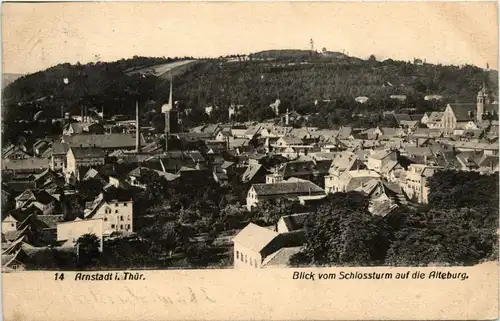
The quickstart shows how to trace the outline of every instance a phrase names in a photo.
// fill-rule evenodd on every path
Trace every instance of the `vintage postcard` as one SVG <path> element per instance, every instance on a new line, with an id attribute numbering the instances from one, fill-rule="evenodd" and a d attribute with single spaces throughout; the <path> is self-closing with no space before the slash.
<path id="1" fill-rule="evenodd" d="M 112 2 L 6 3 L 2 4 L 1 161 L 1 218 L 2 312 L 5 320 L 358 320 L 489 320 L 498 318 L 499 155 L 498 13 L 497 2 L 197 2 Z"/>

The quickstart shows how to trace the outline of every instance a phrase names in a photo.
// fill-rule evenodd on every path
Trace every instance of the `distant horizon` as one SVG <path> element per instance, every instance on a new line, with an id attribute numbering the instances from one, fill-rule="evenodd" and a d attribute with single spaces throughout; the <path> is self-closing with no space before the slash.
<path id="1" fill-rule="evenodd" d="M 494 2 L 253 2 L 125 2 L 7 3 L 3 4 L 2 21 L 3 72 L 22 74 L 33 73 L 61 63 L 109 62 L 132 56 L 159 57 L 168 56 L 217 57 L 240 53 L 246 54 L 263 50 L 279 50 L 261 48 L 293 48 L 307 50 L 311 48 L 310 39 L 314 39 L 314 47 L 317 51 L 324 47 L 333 52 L 345 52 L 350 56 L 365 59 L 373 54 L 379 60 L 391 59 L 402 61 L 425 58 L 429 63 L 448 65 L 474 65 L 484 69 L 488 63 L 492 69 L 498 70 L 498 27 L 497 6 Z"/>
<path id="2" fill-rule="evenodd" d="M 45 67 L 42 69 L 24 73 L 20 72 L 4 72 L 2 69 L 2 74 L 22 75 L 24 76 L 47 70 L 58 65 L 68 63 L 73 66 L 79 63 L 83 65 L 100 62 L 101 63 L 111 63 L 116 62 L 122 59 L 128 60 L 129 59 L 133 59 L 134 56 L 150 58 L 163 58 L 167 59 L 191 57 L 195 60 L 214 59 L 235 55 L 246 56 L 257 53 L 268 51 L 275 51 L 294 50 L 309 51 L 305 49 L 295 48 L 286 48 L 278 49 L 265 49 L 248 53 L 236 53 L 211 56 L 199 57 L 187 55 L 175 56 L 151 56 L 137 55 L 104 61 L 105 60 L 90 60 L 85 62 L 79 61 L 74 62 L 64 61 L 57 64 Z M 431 65 L 454 66 L 458 66 L 456 67 L 467 65 L 473 66 L 481 69 L 486 70 L 485 66 L 479 66 L 465 62 L 461 64 L 457 64 L 440 62 L 431 62 L 422 57 L 415 57 L 405 60 L 397 59 L 390 57 L 384 57 L 382 58 L 375 56 L 378 62 L 382 62 L 388 60 L 408 62 L 412 62 L 415 59 L 420 59 L 426 63 Z M 360 59 L 366 61 L 369 57 L 352 56 L 340 51 L 330 50 L 327 49 L 328 52 L 333 52 L 343 54 L 350 57 Z M 499 71 L 491 67 L 487 70 L 494 71 Z M 314 50 L 320 54 L 321 50 Z"/>

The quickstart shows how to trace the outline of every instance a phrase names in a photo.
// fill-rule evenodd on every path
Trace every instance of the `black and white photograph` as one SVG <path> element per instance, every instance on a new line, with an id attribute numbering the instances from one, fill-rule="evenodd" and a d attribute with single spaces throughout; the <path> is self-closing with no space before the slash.
<path id="1" fill-rule="evenodd" d="M 222 2 L 36 3 L 3 3 L 2 10 L 1 230 L 2 272 L 43 271 L 91 271 L 306 268 L 311 267 L 440 267 L 471 266 L 498 261 L 499 210 L 498 23 L 496 2 L 404 3 L 290 3 Z M 384 279 L 385 269 L 369 273 L 353 273 L 349 279 Z M 461 279 L 464 275 L 452 272 L 442 278 Z M 294 278 L 307 278 L 298 272 Z"/>

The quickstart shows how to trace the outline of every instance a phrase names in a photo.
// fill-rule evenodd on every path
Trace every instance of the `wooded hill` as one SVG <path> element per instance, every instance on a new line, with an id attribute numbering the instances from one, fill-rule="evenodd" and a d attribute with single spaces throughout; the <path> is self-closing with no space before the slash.
<path id="1" fill-rule="evenodd" d="M 475 66 L 450 66 L 427 64 L 417 65 L 409 62 L 389 60 L 379 62 L 372 56 L 367 61 L 337 53 L 312 53 L 308 51 L 278 50 L 253 54 L 244 59 L 205 59 L 174 79 L 174 100 L 181 101 L 182 107 L 200 111 L 210 104 L 226 109 L 231 103 L 245 105 L 246 118 L 265 118 L 270 116 L 268 106 L 278 98 L 291 109 L 300 110 L 304 105 L 311 106 L 316 101 L 333 101 L 339 99 L 345 100 L 348 108 L 355 107 L 354 97 L 366 96 L 381 109 L 385 108 L 390 95 L 408 95 L 408 104 L 424 104 L 423 97 L 429 94 L 443 95 L 445 101 L 474 102 L 478 91 L 483 82 L 487 83 L 492 95 L 492 100 L 499 99 L 494 88 L 498 88 L 498 71 L 485 71 Z M 160 58 L 135 57 L 108 63 L 62 64 L 20 78 L 5 87 L 3 104 L 14 118 L 23 119 L 30 118 L 40 108 L 55 117 L 59 115 L 60 106 L 64 105 L 77 114 L 83 97 L 93 96 L 92 105 L 105 105 L 108 113 L 133 114 L 133 103 L 125 89 L 129 87 L 130 79 L 126 74 L 133 70 L 191 58 Z M 169 98 L 169 77 L 162 77 L 149 83 L 149 99 L 153 99 L 156 110 Z M 71 79 L 67 86 L 63 82 L 64 77 Z M 445 103 L 440 103 L 432 108 L 442 107 Z"/>

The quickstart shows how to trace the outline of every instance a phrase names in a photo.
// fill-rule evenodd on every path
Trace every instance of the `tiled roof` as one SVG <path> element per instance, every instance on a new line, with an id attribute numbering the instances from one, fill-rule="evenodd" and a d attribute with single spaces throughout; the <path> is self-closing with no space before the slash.
<path id="1" fill-rule="evenodd" d="M 281 196 L 292 195 L 314 195 L 323 194 L 324 190 L 310 181 L 301 181 L 299 182 L 287 182 L 271 184 L 256 184 L 252 185 L 256 192 L 258 196 L 276 196 L 283 195 Z"/>
<path id="2" fill-rule="evenodd" d="M 297 213 L 299 214 L 294 214 L 290 215 L 282 216 L 280 220 L 282 220 L 287 228 L 288 231 L 292 231 L 297 230 L 304 228 L 304 224 L 307 219 L 311 214 L 312 213 Z"/>
<path id="3" fill-rule="evenodd" d="M 254 177 L 259 171 L 262 167 L 262 165 L 253 163 L 250 163 L 249 165 L 241 177 L 242 182 L 245 183 L 251 181 Z"/>
<path id="4" fill-rule="evenodd" d="M 103 158 L 105 157 L 105 153 L 103 149 L 99 147 L 70 147 L 71 151 L 72 151 L 75 158 L 86 158 L 90 157 L 97 158 Z"/>
<path id="5" fill-rule="evenodd" d="M 62 215 L 37 215 L 36 219 L 37 219 L 42 222 L 46 229 L 47 228 L 56 228 L 58 222 L 62 221 L 64 215 L 60 214 Z"/>
<path id="6" fill-rule="evenodd" d="M 468 121 L 472 119 L 471 113 L 472 111 L 473 115 L 477 112 L 476 111 L 477 105 L 473 103 L 451 103 L 453 104 L 449 104 L 458 122 Z"/>
<path id="7" fill-rule="evenodd" d="M 63 136 L 63 142 L 67 143 L 71 146 L 88 147 L 100 147 L 106 149 L 113 148 L 111 149 L 122 148 L 129 148 L 135 146 L 136 142 L 135 141 L 136 139 L 135 134 L 123 133 L 116 133 L 112 134 L 81 134 L 70 136 Z M 144 137 L 141 134 L 140 142 L 141 146 L 145 145 Z"/>
<path id="8" fill-rule="evenodd" d="M 264 260 L 262 264 L 263 267 L 286 267 L 290 265 L 290 258 L 295 254 L 299 253 L 302 247 L 298 246 L 296 247 L 286 247 L 282 248 L 268 256 Z"/>
<path id="9" fill-rule="evenodd" d="M 346 170 L 350 170 L 354 165 L 358 159 L 357 155 L 351 152 L 344 151 L 337 155 L 337 156 L 333 161 L 331 166 L 330 171 L 339 172 L 345 171 Z"/>
<path id="10" fill-rule="evenodd" d="M 381 160 L 387 157 L 394 152 L 387 150 L 383 149 L 381 150 L 375 150 L 368 156 L 373 159 Z"/>
<path id="11" fill-rule="evenodd" d="M 233 242 L 240 244 L 247 248 L 248 248 L 257 252 L 261 252 L 268 244 L 276 238 L 279 234 L 263 227 L 261 227 L 252 223 L 250 223 L 233 238 Z"/>

